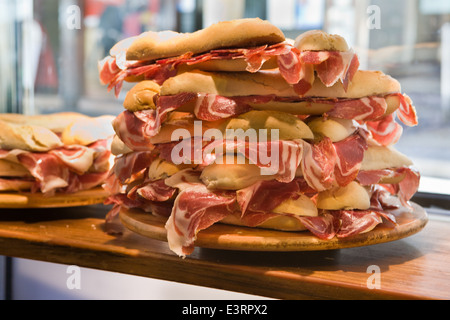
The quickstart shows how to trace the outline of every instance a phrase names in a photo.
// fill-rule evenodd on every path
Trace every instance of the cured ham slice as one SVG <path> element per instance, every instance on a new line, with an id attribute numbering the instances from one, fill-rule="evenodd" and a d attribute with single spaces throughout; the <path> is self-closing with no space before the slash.
<path id="1" fill-rule="evenodd" d="M 21 164 L 28 169 L 31 174 L 39 183 L 40 190 L 44 193 L 47 193 L 55 189 L 67 187 L 69 178 L 69 170 L 66 166 L 62 166 L 60 160 L 55 155 L 46 153 L 38 154 L 40 153 L 23 153 L 17 156 L 18 159 Z"/>
<path id="2" fill-rule="evenodd" d="M 282 183 L 272 180 L 270 181 L 260 181 L 249 187 L 236 192 L 237 197 L 237 201 L 240 207 L 241 217 L 243 217 L 249 212 L 269 213 L 271 212 L 282 203 L 288 199 L 296 199 L 299 197 L 300 187 L 296 180 L 289 183 Z M 249 223 L 249 225 L 257 225 L 261 222 L 256 223 Z"/>
<path id="3" fill-rule="evenodd" d="M 335 216 L 327 212 L 323 212 L 320 216 L 316 217 L 299 217 L 300 220 L 307 229 L 313 234 L 322 240 L 330 240 L 334 238 L 340 226 L 340 222 L 339 219 L 336 219 Z"/>
<path id="4" fill-rule="evenodd" d="M 120 183 L 125 184 L 130 183 L 142 177 L 144 173 L 144 171 L 148 168 L 155 158 L 155 154 L 146 150 L 141 152 L 137 152 L 126 154 L 116 158 L 112 171 Z"/>
<path id="5" fill-rule="evenodd" d="M 413 127 L 418 125 L 418 118 L 417 113 L 414 107 L 410 98 L 406 95 L 396 94 L 396 96 L 398 96 L 400 100 L 400 107 L 397 111 L 397 115 L 402 122 L 406 125 L 410 127 Z"/>
<path id="6" fill-rule="evenodd" d="M 167 233 L 169 246 L 172 251 L 183 257 L 193 252 L 195 239 L 199 231 L 207 228 L 224 218 L 235 211 L 235 204 L 236 198 L 234 192 L 211 192 L 203 184 L 197 184 L 180 192 L 175 200 L 172 212 L 166 224 Z"/>
<path id="7" fill-rule="evenodd" d="M 314 73 L 316 72 L 318 77 L 325 86 L 330 87 L 340 80 L 343 84 L 345 90 L 347 90 L 349 85 L 353 78 L 359 67 L 359 60 L 357 55 L 351 50 L 347 52 L 329 51 L 305 51 L 300 53 L 298 49 L 294 48 L 278 58 L 280 72 L 287 82 L 293 85 L 296 92 L 302 97 L 311 89 L 315 79 Z"/>
<path id="8" fill-rule="evenodd" d="M 151 137 L 157 134 L 161 126 L 160 119 L 157 114 L 157 110 L 147 110 L 138 112 L 134 112 L 125 111 L 118 115 L 113 122 L 114 129 L 117 135 L 124 144 L 133 150 L 137 151 L 146 150 L 150 150 L 154 147 L 150 140 Z"/>
<path id="9" fill-rule="evenodd" d="M 336 150 L 330 138 L 326 137 L 321 142 L 311 145 L 305 142 L 304 148 L 304 152 L 302 164 L 302 169 L 303 175 L 309 186 L 310 186 L 317 191 L 323 191 L 331 188 L 334 184 L 334 174 L 337 158 Z"/>
<path id="10" fill-rule="evenodd" d="M 154 181 L 144 181 L 143 183 L 136 186 L 131 189 L 128 194 L 128 198 L 135 199 L 139 196 L 147 200 L 154 202 L 162 202 L 167 201 L 172 198 L 175 194 L 177 190 L 174 188 L 169 186 L 165 183 L 165 179 Z"/>
<path id="11" fill-rule="evenodd" d="M 341 100 L 334 103 L 334 107 L 331 111 L 327 112 L 328 116 L 337 118 L 346 119 L 350 119 L 358 121 L 363 121 L 376 120 L 384 116 L 387 109 L 387 105 L 386 101 L 384 97 L 379 97 L 376 96 L 372 97 L 367 97 L 359 99 L 351 99 Z"/>
<path id="12" fill-rule="evenodd" d="M 337 184 L 342 187 L 346 186 L 356 179 L 361 167 L 362 162 L 364 158 L 364 154 L 368 147 L 367 138 L 364 131 L 359 128 L 356 133 L 342 141 L 334 143 L 337 159 L 334 173 Z"/>
<path id="13" fill-rule="evenodd" d="M 366 126 L 371 133 L 374 140 L 383 146 L 390 146 L 396 144 L 399 140 L 403 132 L 403 127 L 395 121 L 395 114 L 392 114 L 385 117 L 379 121 L 370 121 L 366 122 Z"/>
<path id="14" fill-rule="evenodd" d="M 344 210 L 333 213 L 340 222 L 340 226 L 338 231 L 335 235 L 339 238 L 347 238 L 356 235 L 366 233 L 374 229 L 375 227 L 383 222 L 382 217 L 377 212 L 369 210 L 367 211 L 357 211 Z"/>

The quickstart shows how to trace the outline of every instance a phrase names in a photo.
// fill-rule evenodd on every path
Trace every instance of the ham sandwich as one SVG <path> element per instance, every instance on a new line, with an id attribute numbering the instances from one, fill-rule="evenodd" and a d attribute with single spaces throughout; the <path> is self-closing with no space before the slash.
<path id="1" fill-rule="evenodd" d="M 114 133 L 109 124 L 115 117 L 107 116 L 92 118 L 76 113 L 59 113 L 49 115 L 27 116 L 16 114 L 4 114 L 0 116 L 1 127 L 0 132 L 0 191 L 28 191 L 34 193 L 40 193 L 46 196 L 50 196 L 56 193 L 72 193 L 93 188 L 102 184 L 108 176 L 111 166 L 111 152 L 110 147 Z"/>
<path id="2" fill-rule="evenodd" d="M 123 81 L 138 82 L 127 94 L 124 104 L 125 110 L 112 121 L 116 136 L 112 148 L 116 158 L 105 185 L 110 194 L 106 203 L 113 206 L 107 217 L 107 224 L 113 227 L 120 211 L 135 208 L 166 219 L 167 239 L 171 250 L 183 258 L 192 252 L 198 232 L 216 223 L 222 223 L 295 232 L 309 232 L 324 241 L 369 232 L 382 223 L 395 229 L 396 219 L 392 210 L 399 207 L 410 209 L 410 200 L 418 189 L 420 175 L 409 159 L 394 149 L 403 131 L 403 126 L 417 126 L 417 114 L 410 98 L 402 93 L 399 82 L 380 72 L 359 70 L 358 57 L 341 37 L 318 31 L 303 34 L 293 42 L 284 38 L 279 30 L 271 37 L 258 36 L 255 32 L 245 35 L 245 28 L 232 29 L 237 43 L 217 40 L 223 46 L 199 45 L 209 37 L 208 28 L 197 33 L 185 35 L 170 34 L 169 45 L 159 36 L 147 33 L 119 44 L 101 64 L 100 79 L 106 85 L 119 91 Z M 258 19 L 245 19 L 212 26 L 212 31 L 244 24 L 276 28 Z M 228 136 L 229 130 L 254 130 L 257 134 L 257 142 L 246 136 Z M 230 70 L 230 65 L 205 63 L 213 60 L 242 60 L 236 70 Z M 275 129 L 277 134 L 269 137 L 262 135 Z M 191 40 L 192 48 L 182 40 Z"/>

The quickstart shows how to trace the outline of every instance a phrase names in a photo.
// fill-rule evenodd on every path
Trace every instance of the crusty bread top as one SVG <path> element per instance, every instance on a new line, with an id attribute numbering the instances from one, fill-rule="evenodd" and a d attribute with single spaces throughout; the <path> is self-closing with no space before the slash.
<path id="1" fill-rule="evenodd" d="M 125 98 L 123 105 L 126 110 L 133 112 L 149 109 L 155 109 L 156 107 L 154 101 L 154 96 L 160 93 L 160 87 L 155 81 L 145 80 L 138 83 L 132 88 L 128 92 Z"/>
<path id="2" fill-rule="evenodd" d="M 156 32 L 147 32 L 141 35 L 132 43 L 127 52 L 127 60 L 154 60 L 164 58 L 178 56 L 190 52 L 195 54 L 207 52 L 214 49 L 226 48 L 249 47 L 282 42 L 285 40 L 283 32 L 278 28 L 267 21 L 262 20 L 258 18 L 251 18 L 220 22 L 212 25 L 204 29 L 191 33 L 182 34 L 170 31 Z"/>
<path id="3" fill-rule="evenodd" d="M 5 121 L 0 120 L 0 148 L 4 150 L 10 150 L 17 149 L 29 151 L 35 151 L 39 152 L 46 151 L 56 148 L 61 147 L 63 144 L 60 139 L 55 133 L 48 129 L 40 126 L 33 125 L 9 123 Z"/>
<path id="4" fill-rule="evenodd" d="M 58 113 L 39 115 L 29 115 L 8 113 L 0 114 L 0 120 L 10 123 L 21 125 L 31 125 L 36 126 L 43 127 L 52 131 L 59 133 L 63 132 L 66 127 L 76 120 L 86 119 L 90 117 L 79 113 L 73 112 L 62 112 Z"/>
<path id="5" fill-rule="evenodd" d="M 336 51 L 345 52 L 349 50 L 349 47 L 346 41 L 342 36 L 329 34 L 323 31 L 319 30 L 312 30 L 304 33 L 298 36 L 295 41 L 294 46 L 301 51 Z"/>
<path id="6" fill-rule="evenodd" d="M 185 92 L 196 92 L 215 94 L 228 97 L 239 96 L 262 95 L 276 95 L 280 97 L 293 97 L 298 96 L 292 87 L 283 78 L 279 72 L 275 71 L 261 71 L 257 73 L 226 73 L 194 71 L 180 74 L 167 80 L 161 87 L 161 96 L 174 95 Z M 354 99 L 377 95 L 384 95 L 392 93 L 398 93 L 402 90 L 399 82 L 391 77 L 379 71 L 369 71 L 359 70 L 355 75 L 352 82 L 349 86 L 346 92 L 341 82 L 337 82 L 334 86 L 328 88 L 317 78 L 312 88 L 304 97 L 343 98 Z"/>
<path id="7" fill-rule="evenodd" d="M 11 150 L 16 149 L 34 152 L 45 152 L 64 145 L 73 144 L 87 145 L 100 139 L 105 139 L 114 134 L 111 123 L 114 118 L 113 116 L 104 116 L 96 118 L 89 117 L 85 115 L 69 112 L 71 113 L 58 113 L 46 115 L 42 115 L 30 116 L 18 114 L 4 114 L 0 115 L 0 148 L 6 150 Z"/>

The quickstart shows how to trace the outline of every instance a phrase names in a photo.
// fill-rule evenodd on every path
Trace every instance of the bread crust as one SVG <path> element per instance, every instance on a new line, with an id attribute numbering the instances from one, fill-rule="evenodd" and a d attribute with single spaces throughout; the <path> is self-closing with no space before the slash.
<path id="1" fill-rule="evenodd" d="M 210 72 L 243 72 L 247 71 L 248 63 L 242 58 L 235 59 L 215 59 L 199 63 L 194 64 L 189 66 L 187 65 L 181 65 L 177 68 L 180 73 L 189 71 L 198 70 Z M 267 70 L 274 69 L 278 68 L 278 61 L 276 57 L 273 57 L 266 61 L 265 61 L 261 67 L 261 70 Z"/>
<path id="2" fill-rule="evenodd" d="M 252 47 L 267 44 L 273 44 L 281 42 L 285 40 L 285 36 L 281 30 L 267 21 L 262 20 L 258 18 L 251 18 L 220 22 L 212 25 L 204 29 L 191 33 L 182 34 L 173 32 L 148 32 L 140 36 L 132 43 L 127 52 L 126 56 L 127 60 L 154 60 L 164 58 L 178 56 L 190 52 L 195 54 L 207 52 L 214 49 L 229 48 Z"/>
<path id="3" fill-rule="evenodd" d="M 361 165 L 361 170 L 367 171 L 389 169 L 394 168 L 409 167 L 413 165 L 413 162 L 408 157 L 397 150 L 393 147 L 375 146 L 370 146 L 365 152 L 363 161 Z"/>
<path id="4" fill-rule="evenodd" d="M 329 34 L 321 30 L 310 30 L 298 36 L 295 40 L 294 46 L 301 51 L 336 51 L 345 52 L 350 49 L 346 41 L 342 36 L 338 35 Z"/>
<path id="5" fill-rule="evenodd" d="M 354 181 L 345 187 L 338 187 L 328 190 L 319 193 L 317 199 L 317 206 L 319 209 L 330 210 L 351 210 L 356 209 L 361 210 L 365 210 L 369 209 L 370 205 L 370 196 L 367 190 L 363 187 L 358 183 L 358 182 Z"/>
<path id="6" fill-rule="evenodd" d="M 155 109 L 156 107 L 154 100 L 155 96 L 160 93 L 160 86 L 156 82 L 148 80 L 143 81 L 139 82 L 134 86 L 130 90 L 127 94 L 124 101 L 123 105 L 126 110 L 133 112 L 149 109 Z"/>
<path id="7" fill-rule="evenodd" d="M 44 115 L 29 116 L 20 114 L 4 114 L 0 115 L 0 148 L 6 150 L 11 150 L 16 149 L 33 152 L 45 152 L 62 146 L 71 144 L 88 145 L 100 139 L 106 139 L 113 136 L 114 132 L 110 123 L 115 117 L 107 115 L 95 118 L 90 117 L 77 113 L 67 112 L 69 113 L 59 113 Z"/>
<path id="8" fill-rule="evenodd" d="M 20 125 L 31 125 L 36 126 L 43 127 L 52 131 L 59 133 L 63 132 L 66 127 L 76 120 L 80 120 L 90 118 L 87 116 L 79 113 L 73 112 L 63 112 L 59 113 L 48 114 L 38 115 L 29 115 L 9 113 L 0 114 L 0 120 L 10 123 Z"/>
<path id="9" fill-rule="evenodd" d="M 269 229 L 274 230 L 280 231 L 297 232 L 306 231 L 307 229 L 301 222 L 300 220 L 290 216 L 280 215 L 272 218 L 257 226 L 257 228 Z M 237 217 L 233 215 L 229 215 L 219 222 L 221 223 L 230 225 L 241 226 L 245 226 L 245 224 Z"/>
<path id="10" fill-rule="evenodd" d="M 112 138 L 114 135 L 114 130 L 112 126 L 112 122 L 115 117 L 108 115 L 104 115 L 104 116 L 88 118 L 75 121 L 66 127 L 61 136 L 61 141 L 66 145 L 82 145 L 86 146 L 96 141 L 106 139 Z"/>
<path id="11" fill-rule="evenodd" d="M 17 149 L 29 151 L 45 152 L 46 151 L 63 146 L 63 144 L 60 139 L 55 133 L 48 129 L 40 126 L 19 124 L 10 123 L 0 120 L 0 148 L 4 150 L 10 150 Z"/>
<path id="12" fill-rule="evenodd" d="M 250 73 L 226 73 L 194 71 L 195 72 L 185 72 L 167 80 L 161 87 L 161 96 L 174 95 L 185 92 L 198 92 L 221 95 L 226 97 L 258 95 L 276 95 L 279 97 L 296 97 L 299 95 L 294 91 L 293 87 L 286 82 L 278 71 L 262 71 L 254 74 Z M 349 86 L 346 92 L 341 82 L 337 82 L 333 87 L 326 87 L 317 77 L 313 86 L 304 97 L 309 98 L 333 98 L 356 99 L 371 96 L 385 95 L 393 93 L 398 93 L 402 90 L 399 82 L 391 77 L 379 71 L 371 71 L 359 70 L 355 75 L 352 82 Z"/>

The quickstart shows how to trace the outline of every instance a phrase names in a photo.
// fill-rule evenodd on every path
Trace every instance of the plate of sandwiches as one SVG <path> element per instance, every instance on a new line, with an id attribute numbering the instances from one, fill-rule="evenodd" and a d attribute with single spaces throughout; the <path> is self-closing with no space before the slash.
<path id="1" fill-rule="evenodd" d="M 112 160 L 111 145 L 114 134 L 111 124 L 114 117 L 108 115 L 96 117 L 90 117 L 79 113 L 69 112 L 40 115 L 0 114 L 0 208 L 51 208 L 81 206 L 103 203 L 109 194 L 102 187 L 109 174 Z"/>
<path id="2" fill-rule="evenodd" d="M 149 32 L 119 42 L 99 65 L 100 81 L 117 95 L 125 82 L 132 84 L 123 103 L 124 109 L 112 122 L 115 134 L 111 148 L 115 158 L 110 178 L 104 187 L 109 193 L 107 203 L 114 205 L 105 220 L 112 227 L 120 225 L 148 237 L 167 241 L 171 250 L 182 258 L 189 255 L 196 246 L 238 250 L 321 250 L 366 245 L 396 240 L 419 232 L 427 223 L 427 212 L 409 201 L 418 190 L 420 175 L 409 158 L 394 148 L 406 126 L 418 126 L 417 113 L 410 98 L 402 92 L 398 81 L 380 71 L 360 70 L 357 55 L 342 37 L 315 30 L 300 35 L 295 39 L 287 39 L 279 28 L 258 18 L 220 22 L 195 33 Z"/>

